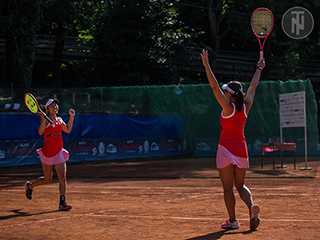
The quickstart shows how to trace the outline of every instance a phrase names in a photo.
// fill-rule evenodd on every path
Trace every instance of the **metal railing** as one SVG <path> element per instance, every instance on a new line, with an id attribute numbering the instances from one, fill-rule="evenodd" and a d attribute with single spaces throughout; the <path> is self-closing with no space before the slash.
<path id="1" fill-rule="evenodd" d="M 217 53 L 217 59 L 215 69 L 215 73 L 224 75 L 247 76 L 251 76 L 253 72 L 256 63 L 258 59 L 248 54 L 221 50 Z M 91 47 L 92 39 L 88 39 L 76 37 L 69 37 L 65 40 L 62 58 L 62 62 L 76 61 L 81 62 L 92 57 Z M 38 35 L 36 50 L 36 60 L 43 61 L 53 61 L 54 48 L 56 43 L 56 36 L 42 35 Z M 305 78 L 319 78 L 320 74 L 320 60 L 314 60 L 300 59 L 296 68 L 294 74 L 299 75 Z M 177 63 L 177 68 L 185 71 L 196 72 L 202 72 L 203 68 L 200 53 L 202 49 L 194 47 L 188 47 L 185 49 L 190 60 L 187 64 L 183 64 Z M 280 71 L 282 73 L 282 67 L 279 67 L 286 59 L 278 57 L 272 60 L 268 78 L 278 80 Z M 5 46 L 5 35 L 0 33 L 0 58 L 4 58 Z M 290 77 L 290 72 L 285 75 Z"/>
<path id="2" fill-rule="evenodd" d="M 91 45 L 90 39 L 81 38 L 75 37 L 68 37 L 65 41 L 62 56 L 62 62 L 68 62 L 74 60 L 79 61 L 77 62 L 82 62 L 91 57 L 92 53 L 90 49 L 90 43 Z M 38 35 L 37 39 L 36 54 L 36 60 L 43 61 L 53 61 L 54 50 L 56 42 L 56 36 L 50 36 Z M 5 35 L 0 34 L 0 58 L 4 57 L 5 48 L 6 44 Z"/>

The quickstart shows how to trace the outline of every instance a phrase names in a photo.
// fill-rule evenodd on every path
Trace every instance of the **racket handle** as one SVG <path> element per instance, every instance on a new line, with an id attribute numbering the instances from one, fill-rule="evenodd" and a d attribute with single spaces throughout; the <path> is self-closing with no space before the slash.
<path id="1" fill-rule="evenodd" d="M 262 50 L 260 50 L 260 61 L 264 56 L 264 51 Z"/>
<path id="2" fill-rule="evenodd" d="M 51 124 L 54 128 L 55 126 L 52 120 L 39 108 L 40 113 L 42 113 L 43 114 L 45 118 L 50 124 L 50 126 Z"/>
<path id="3" fill-rule="evenodd" d="M 52 125 L 54 125 L 51 119 L 45 114 L 44 115 L 45 119 Z"/>

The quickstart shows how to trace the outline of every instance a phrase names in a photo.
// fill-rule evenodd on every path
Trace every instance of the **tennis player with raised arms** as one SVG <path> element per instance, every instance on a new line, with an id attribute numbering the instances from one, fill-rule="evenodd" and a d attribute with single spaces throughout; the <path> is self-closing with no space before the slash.
<path id="1" fill-rule="evenodd" d="M 244 133 L 244 129 L 248 113 L 253 103 L 256 88 L 259 82 L 262 69 L 266 66 L 264 59 L 259 60 L 257 67 L 245 97 L 241 83 L 237 81 L 232 81 L 222 86 L 225 91 L 225 94 L 220 88 L 218 82 L 211 69 L 208 58 L 208 50 L 203 50 L 201 54 L 202 61 L 205 68 L 207 77 L 214 94 L 218 102 L 222 106 L 222 111 L 220 116 L 221 132 L 216 158 L 216 162 L 224 192 L 224 199 L 229 218 L 221 227 L 225 229 L 236 229 L 240 226 L 239 222 L 236 218 L 235 209 L 235 198 L 233 190 L 233 184 L 234 184 L 241 198 L 248 207 L 250 219 L 250 229 L 255 230 L 259 224 L 259 206 L 254 204 L 250 190 L 245 185 L 245 179 L 246 171 L 249 167 L 249 161 L 246 143 Z"/>
<path id="2" fill-rule="evenodd" d="M 49 99 L 44 106 L 44 109 L 48 118 L 53 122 L 54 126 L 50 124 L 47 119 L 46 121 L 45 113 L 41 112 L 39 114 L 41 118 L 40 125 L 38 131 L 39 135 L 44 135 L 44 144 L 42 148 L 37 150 L 37 152 L 40 156 L 44 176 L 37 178 L 34 182 L 27 181 L 25 184 L 25 190 L 27 199 L 32 199 L 32 193 L 34 188 L 38 186 L 50 183 L 52 179 L 53 173 L 53 166 L 54 166 L 58 176 L 59 180 L 59 184 L 60 200 L 58 209 L 62 211 L 69 210 L 73 207 L 66 203 L 66 173 L 67 171 L 66 162 L 69 158 L 69 152 L 63 148 L 62 130 L 63 131 L 69 134 L 72 129 L 75 113 L 76 112 L 72 109 L 69 110 L 69 119 L 67 124 L 63 121 L 61 117 L 56 117 L 59 109 L 58 105 L 59 101 L 56 99 Z"/>

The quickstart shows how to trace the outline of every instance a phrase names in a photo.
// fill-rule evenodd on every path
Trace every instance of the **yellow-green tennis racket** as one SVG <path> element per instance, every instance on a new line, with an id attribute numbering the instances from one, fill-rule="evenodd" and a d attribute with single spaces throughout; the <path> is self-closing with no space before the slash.
<path id="1" fill-rule="evenodd" d="M 39 114 L 43 113 L 46 120 L 52 125 L 54 125 L 51 119 L 44 113 L 43 112 L 39 106 L 37 101 L 35 97 L 30 93 L 26 93 L 24 97 L 24 100 L 25 104 L 27 107 L 32 113 Z"/>

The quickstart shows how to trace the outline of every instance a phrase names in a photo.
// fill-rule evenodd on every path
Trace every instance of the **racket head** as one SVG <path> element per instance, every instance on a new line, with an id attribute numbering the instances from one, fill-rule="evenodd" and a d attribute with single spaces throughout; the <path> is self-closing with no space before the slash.
<path id="1" fill-rule="evenodd" d="M 274 25 L 274 17 L 272 13 L 269 9 L 262 7 L 260 8 L 255 9 L 251 16 L 251 28 L 253 32 L 257 38 L 267 38 L 271 33 L 273 29 Z"/>
<path id="2" fill-rule="evenodd" d="M 34 113 L 38 113 L 41 112 L 40 108 L 36 99 L 31 93 L 26 93 L 24 97 L 24 100 L 25 104 L 30 111 Z"/>

